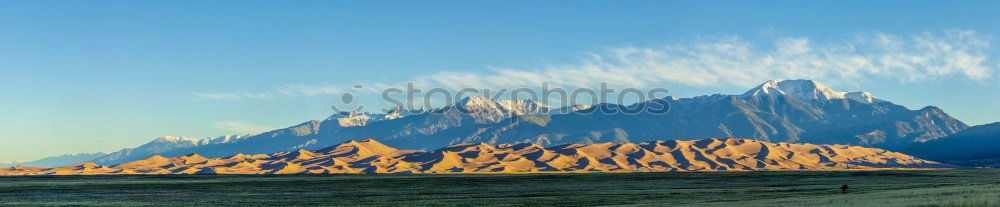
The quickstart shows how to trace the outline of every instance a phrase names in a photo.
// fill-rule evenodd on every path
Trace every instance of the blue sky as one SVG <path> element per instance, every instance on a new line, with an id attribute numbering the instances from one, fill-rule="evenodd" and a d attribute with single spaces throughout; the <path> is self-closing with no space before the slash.
<path id="1" fill-rule="evenodd" d="M 771 1 L 767 2 L 575 1 L 432 2 L 264 1 L 0 1 L 0 143 L 0 161 L 33 159 L 54 154 L 103 151 L 107 152 L 135 146 L 164 135 L 206 137 L 293 125 L 311 119 L 322 119 L 332 113 L 328 106 L 338 100 L 340 92 L 352 84 L 391 84 L 416 81 L 431 86 L 462 85 L 466 74 L 485 87 L 517 86 L 503 78 L 513 73 L 543 79 L 559 73 L 575 74 L 573 80 L 595 81 L 597 76 L 580 75 L 590 66 L 610 74 L 640 71 L 641 76 L 663 74 L 655 78 L 624 75 L 610 82 L 639 87 L 664 87 L 677 96 L 741 93 L 756 83 L 779 78 L 812 78 L 841 90 L 868 90 L 881 98 L 913 108 L 936 105 L 971 125 L 1000 121 L 1000 85 L 995 74 L 1000 65 L 994 37 L 1000 34 L 1000 3 L 993 1 L 968 1 L 946 4 L 925 1 L 829 2 Z M 853 57 L 869 58 L 869 64 L 849 65 Z M 718 64 L 687 64 L 720 58 Z M 782 54 L 768 63 L 757 60 Z M 697 71 L 677 69 L 689 65 Z"/>

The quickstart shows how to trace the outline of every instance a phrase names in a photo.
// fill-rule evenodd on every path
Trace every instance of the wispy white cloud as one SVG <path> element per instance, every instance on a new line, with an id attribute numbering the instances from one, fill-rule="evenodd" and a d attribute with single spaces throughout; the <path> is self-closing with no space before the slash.
<path id="1" fill-rule="evenodd" d="M 749 87 L 768 79 L 785 78 L 813 79 L 834 83 L 848 83 L 866 80 L 887 79 L 909 82 L 954 78 L 973 80 L 986 80 L 992 78 L 999 65 L 989 54 L 992 37 L 975 31 L 950 30 L 941 32 L 903 36 L 884 33 L 869 33 L 839 40 L 816 40 L 805 37 L 780 37 L 764 44 L 756 44 L 738 36 L 699 37 L 693 40 L 652 47 L 623 47 L 590 54 L 577 63 L 534 68 L 498 68 L 485 72 L 444 71 L 416 77 L 407 82 L 419 88 L 443 88 L 455 90 L 463 88 L 507 88 L 538 88 L 542 83 L 562 87 L 593 87 L 602 82 L 618 86 L 642 88 L 661 86 L 667 82 L 697 87 L 709 87 L 728 86 Z M 195 92 L 190 95 L 198 99 L 211 100 L 273 99 L 283 97 L 303 97 L 340 94 L 336 87 L 286 86 L 262 92 L 212 93 Z M 403 83 L 373 83 L 374 88 L 401 87 Z"/>
<path id="2" fill-rule="evenodd" d="M 214 128 L 241 135 L 252 134 L 256 134 L 272 130 L 277 128 L 275 127 L 264 126 L 248 122 L 242 121 L 227 120 L 225 121 L 217 122 L 213 124 Z"/>

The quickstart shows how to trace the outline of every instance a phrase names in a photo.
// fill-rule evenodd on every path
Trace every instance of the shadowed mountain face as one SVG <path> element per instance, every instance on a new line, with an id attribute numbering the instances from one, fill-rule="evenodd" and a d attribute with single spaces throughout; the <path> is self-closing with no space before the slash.
<path id="1" fill-rule="evenodd" d="M 374 140 L 350 141 L 315 151 L 299 149 L 294 151 L 251 155 L 239 154 L 223 158 L 208 158 L 195 154 L 170 158 L 157 156 L 108 167 L 92 163 L 54 168 L 41 168 L 21 167 L 0 169 L 0 175 L 65 175 L 88 174 L 298 174 L 387 173 L 503 173 L 526 172 L 636 172 L 802 170 L 861 169 L 868 168 L 918 168 L 947 167 L 938 163 L 919 159 L 903 154 L 880 149 L 838 145 L 826 145 L 771 143 L 742 139 L 706 139 L 694 141 L 659 141 L 636 143 L 617 143 L 575 144 L 548 147 L 525 143 L 513 145 L 461 144 L 430 151 L 399 150 L 382 144 Z"/>
<path id="2" fill-rule="evenodd" d="M 319 149 L 352 139 L 371 138 L 396 147 L 411 149 L 435 149 L 453 144 L 472 143 L 502 144 L 533 143 L 545 146 L 568 144 L 588 144 L 602 142 L 639 142 L 664 139 L 691 138 L 734 137 L 776 142 L 858 145 L 893 149 L 950 135 L 969 127 L 934 106 L 913 110 L 881 100 L 866 92 L 840 92 L 810 80 L 775 80 L 766 82 L 740 95 L 717 95 L 682 98 L 669 97 L 627 106 L 603 104 L 587 107 L 552 108 L 529 100 L 492 100 L 482 97 L 472 97 L 464 99 L 451 106 L 425 111 L 396 110 L 386 114 L 351 113 L 337 114 L 324 121 L 310 121 L 295 126 L 216 144 L 207 144 L 141 153 L 131 152 L 131 156 L 110 155 L 94 161 L 106 165 L 122 163 L 154 155 L 177 156 L 194 153 L 210 157 L 224 157 L 239 153 L 257 154 L 298 149 Z M 669 113 L 604 113 L 598 109 L 633 108 L 640 106 L 654 107 L 669 103 Z"/>
<path id="3" fill-rule="evenodd" d="M 960 161 L 964 164 L 972 165 L 997 166 L 1000 161 L 995 158 L 1000 157 L 1000 147 L 997 146 L 1000 141 L 1000 122 L 984 125 L 976 126 L 944 138 L 916 144 L 903 149 L 904 151 L 923 158 L 947 161 Z"/>

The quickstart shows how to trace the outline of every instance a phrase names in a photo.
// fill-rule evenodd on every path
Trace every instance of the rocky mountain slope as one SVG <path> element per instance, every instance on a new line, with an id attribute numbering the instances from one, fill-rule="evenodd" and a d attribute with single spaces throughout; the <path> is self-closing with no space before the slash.
<path id="1" fill-rule="evenodd" d="M 505 173 L 528 172 L 656 172 L 679 171 L 750 171 L 773 170 L 824 170 L 882 168 L 926 168 L 947 166 L 935 162 L 918 159 L 904 154 L 878 149 L 852 146 L 774 143 L 743 139 L 708 139 L 692 141 L 679 141 L 673 140 L 636 143 L 613 143 L 573 144 L 548 147 L 530 143 L 493 145 L 483 144 L 459 144 L 431 151 L 399 150 L 369 139 L 364 141 L 350 141 L 315 151 L 303 150 L 251 155 L 238 154 L 224 158 L 208 158 L 195 154 L 170 158 L 157 156 L 112 166 L 102 166 L 91 162 L 78 165 L 53 168 L 12 167 L 0 170 L 0 175 L 81 175 L 104 174 L 301 174 L 386 173 Z"/>
<path id="2" fill-rule="evenodd" d="M 114 165 L 155 155 L 178 156 L 195 153 L 210 157 L 224 157 L 239 153 L 257 154 L 300 149 L 317 150 L 351 139 L 372 138 L 392 146 L 411 149 L 434 149 L 454 144 L 471 143 L 506 144 L 531 143 L 547 146 L 609 142 L 639 142 L 664 139 L 693 138 L 734 137 L 776 142 L 825 144 L 843 144 L 894 149 L 951 135 L 969 127 L 938 108 L 930 106 L 914 110 L 879 99 L 867 92 L 841 92 L 810 80 L 771 80 L 740 95 L 715 95 L 686 98 L 669 97 L 628 105 L 603 104 L 557 108 L 529 100 L 493 100 L 483 97 L 468 97 L 449 106 L 423 111 L 394 110 L 386 114 L 356 113 L 340 113 L 321 121 L 310 121 L 294 126 L 218 144 L 186 145 L 165 150 L 134 150 L 113 154 L 94 161 L 99 164 Z M 660 105 L 669 105 L 669 113 L 601 113 L 607 110 Z"/>

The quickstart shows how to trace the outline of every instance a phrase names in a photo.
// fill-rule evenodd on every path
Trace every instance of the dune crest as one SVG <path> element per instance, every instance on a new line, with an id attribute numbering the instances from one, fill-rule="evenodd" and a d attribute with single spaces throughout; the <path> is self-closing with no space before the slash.
<path id="1" fill-rule="evenodd" d="M 88 175 L 121 174 L 341 174 L 368 173 L 504 173 L 527 172 L 647 172 L 816 170 L 858 169 L 873 168 L 923 168 L 946 167 L 939 163 L 920 159 L 904 154 L 879 149 L 852 146 L 774 143 L 743 139 L 708 139 L 689 141 L 659 141 L 636 143 L 612 143 L 576 144 L 547 147 L 532 144 L 500 145 L 476 144 L 459 144 L 431 151 L 399 150 L 370 139 L 361 141 L 350 141 L 316 151 L 300 149 L 295 151 L 253 155 L 239 154 L 224 158 L 206 158 L 196 154 L 170 158 L 155 156 L 142 160 L 111 166 L 102 166 L 91 163 L 56 168 L 16 167 L 0 169 L 0 175 Z"/>

